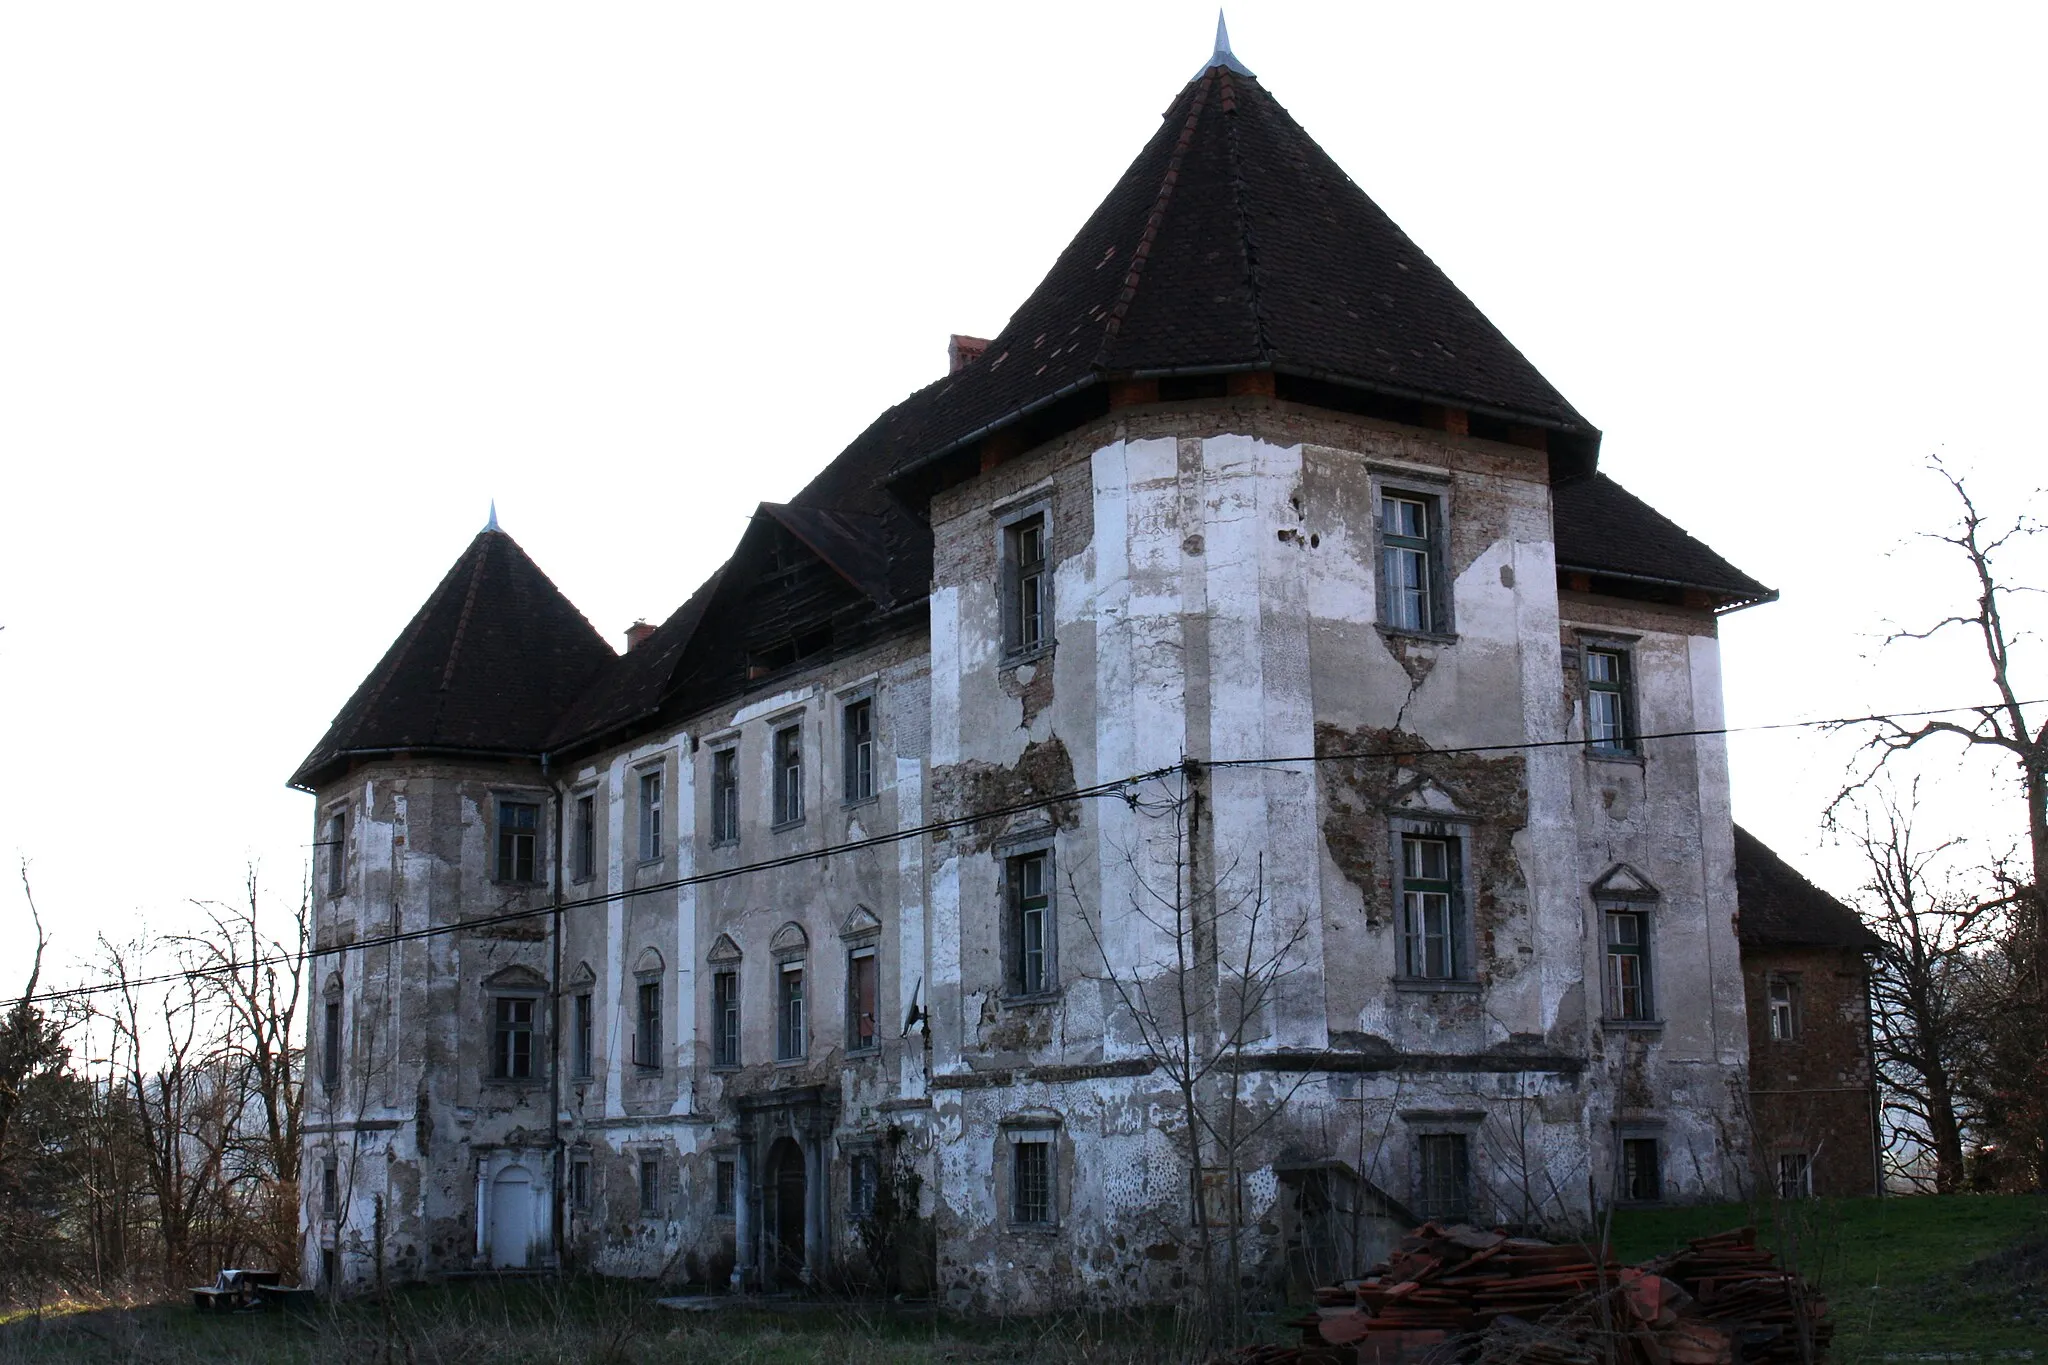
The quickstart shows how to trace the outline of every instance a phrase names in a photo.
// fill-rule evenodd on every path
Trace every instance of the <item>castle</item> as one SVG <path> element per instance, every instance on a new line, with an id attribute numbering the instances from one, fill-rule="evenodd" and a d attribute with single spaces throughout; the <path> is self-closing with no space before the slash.
<path id="1" fill-rule="evenodd" d="M 328 1285 L 555 1265 L 763 1287 L 844 1277 L 930 1287 L 958 1306 L 1156 1299 L 1221 1243 L 1269 1283 L 1345 1273 L 1410 1217 L 1554 1225 L 1608 1201 L 1725 1198 L 1747 1180 L 1745 1008 L 1716 618 L 1774 595 L 1596 469 L 1601 437 L 1220 44 L 1000 336 L 954 339 L 950 372 L 885 412 L 788 504 L 762 504 L 728 560 L 667 619 L 612 649 L 493 518 L 452 567 L 291 779 L 314 797 L 318 861 L 303 1194 L 307 1268 Z"/>

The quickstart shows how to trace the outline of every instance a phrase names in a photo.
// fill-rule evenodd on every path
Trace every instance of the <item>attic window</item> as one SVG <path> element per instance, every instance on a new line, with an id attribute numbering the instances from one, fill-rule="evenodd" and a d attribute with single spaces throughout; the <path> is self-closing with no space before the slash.
<path id="1" fill-rule="evenodd" d="M 780 671 L 806 659 L 829 651 L 834 640 L 830 625 L 821 627 L 749 652 L 747 678 L 752 681 Z"/>

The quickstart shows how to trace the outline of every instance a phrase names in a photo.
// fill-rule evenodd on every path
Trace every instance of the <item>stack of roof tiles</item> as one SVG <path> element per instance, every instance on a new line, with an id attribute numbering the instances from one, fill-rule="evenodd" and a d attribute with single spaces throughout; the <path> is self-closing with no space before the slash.
<path id="1" fill-rule="evenodd" d="M 1693 1241 L 1681 1252 L 1634 1267 L 1622 1267 L 1604 1250 L 1431 1223 L 1408 1234 L 1390 1257 L 1361 1279 L 1318 1290 L 1316 1314 L 1300 1320 L 1301 1345 L 1251 1347 L 1230 1358 L 1237 1365 L 1394 1365 L 1398 1362 L 1471 1362 L 1488 1365 L 1791 1365 L 1824 1352 L 1832 1332 L 1824 1299 L 1757 1245 L 1749 1227 Z"/>

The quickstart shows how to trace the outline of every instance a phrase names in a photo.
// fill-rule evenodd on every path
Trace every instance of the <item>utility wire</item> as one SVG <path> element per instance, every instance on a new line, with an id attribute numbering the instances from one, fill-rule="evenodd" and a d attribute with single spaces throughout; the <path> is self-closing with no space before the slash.
<path id="1" fill-rule="evenodd" d="M 574 900 L 372 936 L 324 950 L 306 949 L 307 958 L 327 957 L 500 925 L 692 886 L 708 884 L 881 847 L 1076 801 L 1114 795 L 1130 801 L 1130 789 L 1150 781 L 1203 768 L 1275 767 L 1288 764 L 1376 760 L 1514 752 L 1562 747 L 1583 748 L 1590 742 L 1580 737 L 1467 746 L 1375 749 L 1295 756 L 1184 761 L 1149 771 L 861 839 Z M 1956 713 L 2003 711 L 2003 701 L 1992 705 L 1964 705 L 1894 713 L 1680 730 L 1628 735 L 1631 743 L 1901 721 Z M 29 1004 L 53 1003 L 111 992 L 188 981 L 292 963 L 300 954 L 283 954 L 43 992 L 26 999 Z M 2022 706 L 2041 705 L 2041 701 L 2020 702 Z"/>

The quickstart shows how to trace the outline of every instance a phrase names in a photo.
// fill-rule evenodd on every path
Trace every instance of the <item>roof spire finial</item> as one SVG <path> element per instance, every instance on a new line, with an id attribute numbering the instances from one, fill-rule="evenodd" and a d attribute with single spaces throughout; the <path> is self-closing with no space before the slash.
<path id="1" fill-rule="evenodd" d="M 1214 51 L 1197 76 L 1204 74 L 1208 70 L 1219 65 L 1233 72 L 1248 77 L 1253 77 L 1253 73 L 1235 56 L 1231 49 L 1223 10 L 1219 8 Z"/>
<path id="2" fill-rule="evenodd" d="M 495 498 L 490 500 L 488 520 L 484 530 L 489 531 L 500 531 L 495 505 Z"/>

